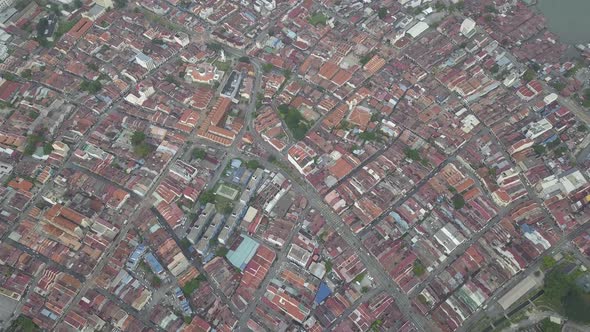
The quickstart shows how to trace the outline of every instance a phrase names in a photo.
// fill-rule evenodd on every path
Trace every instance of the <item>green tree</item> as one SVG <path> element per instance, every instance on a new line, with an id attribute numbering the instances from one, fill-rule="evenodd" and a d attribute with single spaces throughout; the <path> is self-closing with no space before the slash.
<path id="1" fill-rule="evenodd" d="M 246 63 L 250 63 L 250 58 L 247 56 L 243 56 L 239 58 L 238 61 L 241 62 Z"/>
<path id="2" fill-rule="evenodd" d="M 522 77 L 526 82 L 528 82 L 534 79 L 535 79 L 536 75 L 535 71 L 532 69 L 530 68 L 526 70 Z"/>
<path id="3" fill-rule="evenodd" d="M 534 146 L 533 144 L 533 150 L 538 156 L 543 155 L 546 151 L 546 150 L 545 146 L 539 144 L 535 144 Z"/>
<path id="4" fill-rule="evenodd" d="M 226 256 L 229 251 L 226 247 L 222 246 L 221 246 L 217 248 L 215 254 L 217 256 L 222 257 Z"/>
<path id="5" fill-rule="evenodd" d="M 134 151 L 137 156 L 141 158 L 145 158 L 146 157 L 150 154 L 152 150 L 152 146 L 145 142 L 142 142 L 134 147 Z"/>
<path id="6" fill-rule="evenodd" d="M 419 161 L 422 159 L 418 150 L 414 149 L 406 148 L 404 151 L 406 158 L 407 158 L 414 161 Z"/>
<path id="7" fill-rule="evenodd" d="M 198 148 L 194 148 L 192 151 L 192 157 L 195 159 L 204 159 L 207 155 L 206 151 L 202 149 Z"/>
<path id="8" fill-rule="evenodd" d="M 32 77 L 32 73 L 31 69 L 26 69 L 21 72 L 21 77 L 23 77 L 25 79 L 31 79 Z"/>
<path id="9" fill-rule="evenodd" d="M 44 154 L 47 155 L 51 154 L 54 149 L 53 148 L 52 144 L 47 142 L 43 146 Z"/>
<path id="10" fill-rule="evenodd" d="M 426 271 L 425 267 L 424 266 L 421 261 L 417 260 L 416 260 L 413 265 L 413 269 L 412 270 L 415 276 L 419 277 L 423 275 Z"/>
<path id="11" fill-rule="evenodd" d="M 262 69 L 264 73 L 268 73 L 273 69 L 273 65 L 270 63 L 266 63 L 262 65 Z"/>
<path id="12" fill-rule="evenodd" d="M 455 210 L 458 210 L 464 207 L 465 203 L 465 201 L 462 195 L 461 194 L 457 194 L 453 196 L 452 200 L 453 206 Z"/>
<path id="13" fill-rule="evenodd" d="M 202 204 L 211 203 L 215 201 L 215 194 L 213 190 L 212 189 L 210 190 L 205 191 L 200 195 L 199 200 Z"/>
<path id="14" fill-rule="evenodd" d="M 378 15 L 379 19 L 383 20 L 384 19 L 387 17 L 388 12 L 387 8 L 381 7 L 378 11 Z"/>
<path id="15" fill-rule="evenodd" d="M 132 134 L 131 139 L 131 141 L 132 145 L 136 146 L 142 144 L 140 143 L 144 143 L 146 139 L 146 136 L 144 132 L 140 131 L 136 131 Z"/>
<path id="16" fill-rule="evenodd" d="M 246 162 L 246 167 L 253 170 L 259 168 L 260 164 L 258 160 L 254 159 L 252 160 L 248 160 L 250 161 Z"/>
<path id="17" fill-rule="evenodd" d="M 127 0 L 114 0 L 115 8 L 120 9 L 125 8 L 127 5 Z"/>
<path id="18" fill-rule="evenodd" d="M 542 257 L 542 266 L 543 270 L 547 270 L 553 268 L 557 263 L 555 259 L 551 256 L 549 255 Z"/>

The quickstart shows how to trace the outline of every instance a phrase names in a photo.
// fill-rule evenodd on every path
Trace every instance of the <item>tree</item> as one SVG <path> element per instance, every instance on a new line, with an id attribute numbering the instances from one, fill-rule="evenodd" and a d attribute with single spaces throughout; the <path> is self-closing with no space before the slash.
<path id="1" fill-rule="evenodd" d="M 453 196 L 452 200 L 453 206 L 455 210 L 458 210 L 464 207 L 465 203 L 465 201 L 462 195 L 461 194 L 457 194 Z"/>
<path id="2" fill-rule="evenodd" d="M 545 146 L 538 144 L 534 145 L 533 146 L 533 150 L 538 156 L 543 155 L 546 151 L 546 150 Z"/>
<path id="3" fill-rule="evenodd" d="M 327 274 L 328 273 L 331 272 L 333 268 L 333 263 L 329 260 L 325 260 L 324 262 L 324 266 Z"/>
<path id="4" fill-rule="evenodd" d="M 47 17 L 44 17 L 40 19 L 36 26 L 37 36 L 44 36 L 46 30 L 48 26 L 49 22 Z"/>
<path id="5" fill-rule="evenodd" d="M 270 63 L 264 63 L 266 64 L 262 65 L 262 69 L 264 73 L 268 73 L 273 69 L 273 65 Z"/>
<path id="6" fill-rule="evenodd" d="M 551 256 L 547 255 L 542 258 L 542 266 L 543 270 L 547 270 L 553 268 L 556 264 L 557 263 L 555 259 Z"/>
<path id="7" fill-rule="evenodd" d="M 151 42 L 154 44 L 159 45 L 163 45 L 165 44 L 163 40 L 158 38 L 153 38 Z"/>
<path id="8" fill-rule="evenodd" d="M 526 70 L 522 77 L 526 82 L 528 82 L 532 80 L 536 77 L 536 74 L 534 70 L 530 68 Z"/>
<path id="9" fill-rule="evenodd" d="M 45 155 L 49 155 L 54 150 L 52 144 L 47 142 L 43 146 L 43 150 Z"/>
<path id="10" fill-rule="evenodd" d="M 75 8 L 78 9 L 82 7 L 83 7 L 83 1 L 81 0 L 75 0 L 74 3 Z"/>
<path id="11" fill-rule="evenodd" d="M 387 8 L 381 7 L 378 11 L 378 15 L 379 19 L 383 20 L 384 19 L 387 17 L 388 12 Z"/>
<path id="12" fill-rule="evenodd" d="M 98 92 L 102 89 L 102 84 L 97 80 L 95 81 L 85 80 L 81 83 L 80 88 L 81 90 L 87 92 L 91 94 L 94 94 Z"/>
<path id="13" fill-rule="evenodd" d="M 413 265 L 413 269 L 412 270 L 415 276 L 419 277 L 423 275 L 425 275 L 424 274 L 426 270 L 424 266 L 421 261 L 417 260 L 416 260 Z"/>
<path id="14" fill-rule="evenodd" d="M 192 157 L 195 159 L 204 159 L 206 156 L 207 155 L 205 150 L 198 148 L 194 148 L 192 151 Z"/>
<path id="15" fill-rule="evenodd" d="M 226 255 L 229 251 L 226 247 L 222 246 L 219 246 L 215 252 L 215 255 L 221 257 L 226 256 Z"/>
<path id="16" fill-rule="evenodd" d="M 255 169 L 259 168 L 260 164 L 258 160 L 254 159 L 247 162 L 246 163 L 246 167 L 249 169 Z"/>
<path id="17" fill-rule="evenodd" d="M 212 51 L 217 52 L 221 50 L 222 50 L 222 45 L 218 43 L 211 42 L 206 44 L 207 48 Z"/>
<path id="18" fill-rule="evenodd" d="M 491 68 L 490 70 L 492 74 L 495 74 L 499 72 L 499 66 L 498 64 L 494 64 Z"/>
<path id="19" fill-rule="evenodd" d="M 250 63 L 250 58 L 247 56 L 243 56 L 239 58 L 238 61 L 241 62 L 246 63 Z"/>
<path id="20" fill-rule="evenodd" d="M 99 69 L 98 65 L 94 63 L 90 62 L 85 65 L 89 68 L 88 69 L 95 71 L 98 71 Z"/>
<path id="21" fill-rule="evenodd" d="M 114 0 L 115 8 L 120 9 L 125 8 L 127 5 L 127 0 Z"/>
<path id="22" fill-rule="evenodd" d="M 136 131 L 132 134 L 131 139 L 131 141 L 132 145 L 136 146 L 139 145 L 145 141 L 146 137 L 145 133 L 141 131 Z"/>
<path id="23" fill-rule="evenodd" d="M 141 158 L 144 158 L 150 154 L 152 150 L 152 146 L 145 142 L 143 142 L 138 145 L 135 146 L 134 149 L 135 154 Z"/>
<path id="24" fill-rule="evenodd" d="M 414 149 L 406 148 L 404 151 L 406 157 L 411 160 L 415 161 L 419 161 L 422 159 L 418 150 Z"/>
<path id="25" fill-rule="evenodd" d="M 200 195 L 199 200 L 202 204 L 211 203 L 215 201 L 215 194 L 213 190 L 208 190 L 206 191 L 205 191 Z"/>
<path id="26" fill-rule="evenodd" d="M 21 77 L 23 77 L 25 79 L 31 79 L 32 77 L 32 73 L 31 69 L 26 69 L 21 72 Z"/>

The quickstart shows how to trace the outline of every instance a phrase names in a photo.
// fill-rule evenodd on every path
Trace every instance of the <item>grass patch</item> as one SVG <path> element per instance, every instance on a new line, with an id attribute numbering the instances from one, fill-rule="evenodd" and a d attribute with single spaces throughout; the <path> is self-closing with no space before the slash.
<path id="1" fill-rule="evenodd" d="M 41 331 L 41 329 L 29 318 L 23 315 L 21 315 L 14 321 L 13 321 L 9 328 L 8 327 L 7 332 L 26 332 Z"/>
<path id="2" fill-rule="evenodd" d="M 231 61 L 227 61 L 223 62 L 219 60 L 217 60 L 213 62 L 213 65 L 217 67 L 217 69 L 221 71 L 226 72 L 231 68 Z"/>
<path id="3" fill-rule="evenodd" d="M 315 12 L 313 15 L 308 18 L 308 22 L 312 25 L 314 26 L 323 25 L 325 26 L 327 22 L 328 18 L 327 16 L 320 12 Z"/>

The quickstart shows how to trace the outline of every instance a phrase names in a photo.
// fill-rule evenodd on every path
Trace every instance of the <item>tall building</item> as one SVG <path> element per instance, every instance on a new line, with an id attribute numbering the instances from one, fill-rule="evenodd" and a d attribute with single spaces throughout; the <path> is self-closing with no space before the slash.
<path id="1" fill-rule="evenodd" d="M 3 10 L 12 6 L 15 1 L 16 0 L 0 0 L 0 11 L 4 11 Z"/>
<path id="2" fill-rule="evenodd" d="M 107 9 L 109 8 L 113 8 L 114 7 L 113 2 L 112 0 L 95 0 L 95 3 Z M 4 0 L 0 0 L 1 1 L 3 1 Z"/>

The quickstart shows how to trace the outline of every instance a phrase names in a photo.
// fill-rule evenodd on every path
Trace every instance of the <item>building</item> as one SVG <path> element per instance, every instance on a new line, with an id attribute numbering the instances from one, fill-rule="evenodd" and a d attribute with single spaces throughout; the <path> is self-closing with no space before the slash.
<path id="1" fill-rule="evenodd" d="M 108 9 L 109 8 L 113 8 L 114 6 L 113 1 L 111 0 L 95 0 L 95 4 L 96 4 Z"/>
<path id="2" fill-rule="evenodd" d="M 138 64 L 144 68 L 148 70 L 151 70 L 157 68 L 153 59 L 147 55 L 141 52 L 140 52 L 136 55 L 135 59 Z"/>
<path id="3" fill-rule="evenodd" d="M 14 4 L 15 0 L 0 0 L 0 11 L 2 11 L 10 7 Z"/>
<path id="4" fill-rule="evenodd" d="M 301 174 L 306 175 L 310 174 L 313 169 L 313 166 L 315 163 L 316 152 L 302 141 L 301 141 L 291 147 L 288 152 L 288 160 Z"/>
<path id="5" fill-rule="evenodd" d="M 469 18 L 465 18 L 461 25 L 460 31 L 465 37 L 470 38 L 476 33 L 476 22 Z"/>
<path id="6" fill-rule="evenodd" d="M 186 71 L 185 79 L 195 83 L 202 83 L 211 84 L 215 81 L 218 81 L 220 77 L 220 74 L 215 66 L 209 63 L 204 62 L 197 65 L 188 67 Z"/>

